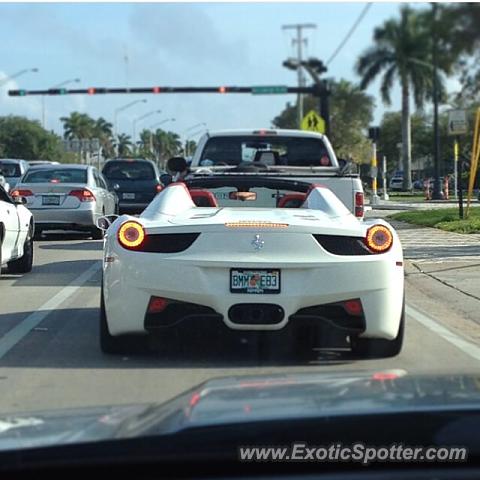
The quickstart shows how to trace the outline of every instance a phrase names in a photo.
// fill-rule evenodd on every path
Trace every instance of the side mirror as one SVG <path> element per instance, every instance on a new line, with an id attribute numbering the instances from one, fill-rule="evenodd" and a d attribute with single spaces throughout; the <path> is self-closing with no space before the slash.
<path id="1" fill-rule="evenodd" d="M 171 172 L 178 173 L 185 172 L 183 171 L 187 170 L 188 165 L 186 159 L 182 157 L 173 157 L 169 159 L 167 163 L 167 167 Z"/>
<path id="2" fill-rule="evenodd" d="M 100 229 L 104 231 L 108 230 L 108 229 L 111 225 L 118 217 L 118 215 L 111 215 L 107 216 L 102 216 L 96 219 L 96 226 Z"/>
<path id="3" fill-rule="evenodd" d="M 172 175 L 171 175 L 167 173 L 165 174 L 160 175 L 160 179 L 161 183 L 165 186 L 169 185 L 173 180 Z"/>
<path id="4" fill-rule="evenodd" d="M 27 204 L 27 200 L 25 197 L 21 196 L 14 196 L 12 199 L 14 204 L 19 205 L 23 205 Z"/>

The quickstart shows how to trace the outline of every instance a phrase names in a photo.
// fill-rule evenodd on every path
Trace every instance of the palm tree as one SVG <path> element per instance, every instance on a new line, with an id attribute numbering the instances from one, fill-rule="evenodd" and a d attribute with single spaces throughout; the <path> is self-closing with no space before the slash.
<path id="1" fill-rule="evenodd" d="M 117 137 L 117 151 L 119 156 L 128 156 L 131 152 L 132 143 L 131 138 L 129 135 L 125 134 L 119 134 Z"/>
<path id="2" fill-rule="evenodd" d="M 408 190 L 412 189 L 411 174 L 411 148 L 410 97 L 412 92 L 416 107 L 421 109 L 425 100 L 431 98 L 432 77 L 431 50 L 431 30 L 425 14 L 418 14 L 407 6 L 401 8 L 401 15 L 399 20 L 393 19 L 386 21 L 382 26 L 375 29 L 373 36 L 375 44 L 364 52 L 358 60 L 356 67 L 357 72 L 362 78 L 360 87 L 365 88 L 383 72 L 380 89 L 383 102 L 390 105 L 390 93 L 397 78 L 401 86 L 402 106 L 402 152 L 403 174 L 403 188 Z"/>
<path id="3" fill-rule="evenodd" d="M 64 129 L 64 139 L 85 139 L 92 138 L 95 128 L 95 122 L 89 115 L 82 113 L 76 112 L 72 112 L 69 117 L 61 117 L 60 120 L 62 121 Z"/>
<path id="4" fill-rule="evenodd" d="M 181 151 L 182 147 L 182 143 L 180 139 L 179 135 L 173 132 L 169 132 L 159 129 L 158 128 L 154 135 L 154 146 L 155 150 L 160 158 L 164 159 L 169 158 L 176 155 Z"/>
<path id="5" fill-rule="evenodd" d="M 102 117 L 100 117 L 95 121 L 93 131 L 93 136 L 99 139 L 105 155 L 108 158 L 112 156 L 114 152 L 113 145 L 113 125 Z"/>

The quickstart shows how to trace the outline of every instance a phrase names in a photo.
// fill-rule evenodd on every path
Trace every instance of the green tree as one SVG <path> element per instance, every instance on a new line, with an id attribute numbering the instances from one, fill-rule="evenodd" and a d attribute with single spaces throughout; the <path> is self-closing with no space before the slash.
<path id="1" fill-rule="evenodd" d="M 76 112 L 72 112 L 68 117 L 61 117 L 60 120 L 62 121 L 64 129 L 64 138 L 69 139 L 88 139 L 93 138 L 96 127 L 96 121 L 88 115 L 83 113 Z"/>
<path id="2" fill-rule="evenodd" d="M 0 117 L 0 149 L 3 157 L 30 160 L 42 159 L 53 161 L 62 161 L 64 154 L 60 137 L 44 129 L 39 122 L 30 120 L 24 117 L 14 116 Z"/>
<path id="3" fill-rule="evenodd" d="M 117 136 L 116 147 L 119 156 L 129 156 L 131 153 L 131 147 L 133 146 L 130 135 L 125 134 L 120 134 Z"/>
<path id="4" fill-rule="evenodd" d="M 95 120 L 92 132 L 92 138 L 98 138 L 103 149 L 104 157 L 109 158 L 114 155 L 113 140 L 113 125 L 102 117 L 101 117 Z"/>
<path id="5" fill-rule="evenodd" d="M 169 158 L 178 154 L 182 151 L 182 144 L 179 135 L 173 132 L 169 131 L 165 131 L 161 129 L 157 129 L 154 135 L 154 145 L 157 156 L 162 163 Z"/>
<path id="6" fill-rule="evenodd" d="M 469 100 L 480 101 L 480 6 L 479 2 L 465 3 L 461 2 L 455 3 L 439 4 L 438 26 L 440 45 L 441 59 L 447 55 L 459 74 L 462 87 L 459 97 Z"/>
<path id="7" fill-rule="evenodd" d="M 372 120 L 372 115 L 374 104 L 373 98 L 362 91 L 359 87 L 344 79 L 331 83 L 330 110 L 330 126 L 331 136 L 330 140 L 338 156 L 344 158 L 350 158 L 359 163 L 365 163 L 369 161 L 371 148 L 369 142 L 365 136 L 365 132 Z M 288 103 L 285 108 L 272 122 L 274 126 L 280 128 L 295 129 L 297 124 L 296 107 Z M 304 111 L 317 110 L 318 100 L 308 95 L 304 100 Z"/>
<path id="8" fill-rule="evenodd" d="M 402 158 L 404 177 L 404 189 L 411 189 L 411 140 L 410 99 L 412 93 L 416 108 L 421 108 L 425 100 L 431 97 L 432 78 L 431 53 L 432 49 L 431 36 L 431 18 L 426 14 L 418 14 L 405 5 L 401 10 L 400 19 L 391 19 L 385 22 L 382 26 L 375 29 L 373 37 L 374 45 L 366 50 L 360 57 L 356 65 L 356 71 L 362 77 L 361 86 L 365 88 L 382 74 L 380 92 L 384 103 L 390 105 L 390 95 L 395 81 L 398 80 L 401 88 L 402 106 Z M 439 67 L 448 72 L 448 63 L 446 62 Z"/>

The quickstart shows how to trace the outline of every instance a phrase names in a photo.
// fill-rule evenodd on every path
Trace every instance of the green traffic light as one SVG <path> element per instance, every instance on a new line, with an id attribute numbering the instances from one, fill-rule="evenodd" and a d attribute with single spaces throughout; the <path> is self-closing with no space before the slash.
<path id="1" fill-rule="evenodd" d="M 61 95 L 65 95 L 67 92 L 68 91 L 64 88 L 60 88 L 62 89 L 59 89 L 59 94 Z"/>
<path id="2" fill-rule="evenodd" d="M 18 93 L 19 96 L 25 96 L 26 94 L 26 90 L 19 90 Z"/>

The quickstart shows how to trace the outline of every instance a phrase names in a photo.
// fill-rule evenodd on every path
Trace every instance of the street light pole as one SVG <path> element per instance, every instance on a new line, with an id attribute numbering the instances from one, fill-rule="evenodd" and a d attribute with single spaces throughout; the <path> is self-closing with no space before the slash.
<path id="1" fill-rule="evenodd" d="M 303 87 L 305 83 L 302 67 L 303 45 L 307 43 L 307 40 L 303 38 L 303 29 L 315 29 L 317 25 L 313 24 L 296 24 L 294 25 L 286 25 L 282 26 L 283 31 L 284 30 L 292 29 L 296 30 L 296 39 L 293 40 L 293 44 L 297 46 L 297 61 L 299 66 L 297 70 L 298 84 L 299 87 Z M 301 122 L 303 118 L 303 98 L 302 94 L 298 93 L 297 98 L 297 117 L 298 127 L 300 127 Z"/>
<path id="2" fill-rule="evenodd" d="M 153 124 L 149 127 L 149 130 L 164 124 L 168 122 L 174 122 L 177 120 L 174 118 L 167 118 Z M 154 152 L 153 143 L 153 134 L 154 133 L 150 132 L 150 150 L 155 157 L 157 164 L 159 163 L 158 152 Z"/>
<path id="3" fill-rule="evenodd" d="M 148 112 L 147 113 L 133 120 L 133 129 L 132 142 L 134 146 L 134 150 L 136 147 L 136 123 L 146 118 L 155 114 L 161 113 L 161 110 L 156 110 Z"/>
<path id="4" fill-rule="evenodd" d="M 51 89 L 55 89 L 60 88 L 71 83 L 78 83 L 81 81 L 80 78 L 75 78 L 73 79 L 69 79 L 62 82 L 51 87 Z M 45 95 L 42 95 L 42 125 L 45 130 L 46 127 L 46 100 Z"/>
<path id="5" fill-rule="evenodd" d="M 0 80 L 0 87 L 4 85 L 10 81 L 26 73 L 32 72 L 36 73 L 40 70 L 37 68 L 26 68 L 28 69 L 23 69 L 11 75 L 7 75 L 1 82 Z"/>
<path id="6" fill-rule="evenodd" d="M 440 167 L 439 163 L 440 159 L 440 140 L 438 120 L 438 105 L 439 101 L 438 96 L 438 43 L 437 20 L 437 4 L 432 2 L 432 11 L 433 19 L 432 23 L 433 29 L 433 49 L 432 53 L 433 67 L 433 94 L 434 116 L 434 143 L 433 147 L 435 176 L 434 181 L 434 187 L 432 195 L 432 200 L 438 200 L 442 199 L 440 183 Z"/>
<path id="7" fill-rule="evenodd" d="M 146 103 L 148 99 L 139 99 L 141 100 L 136 100 L 131 102 L 116 109 L 115 108 L 114 115 L 114 136 L 116 139 L 117 135 L 117 117 L 119 113 L 139 103 Z"/>

